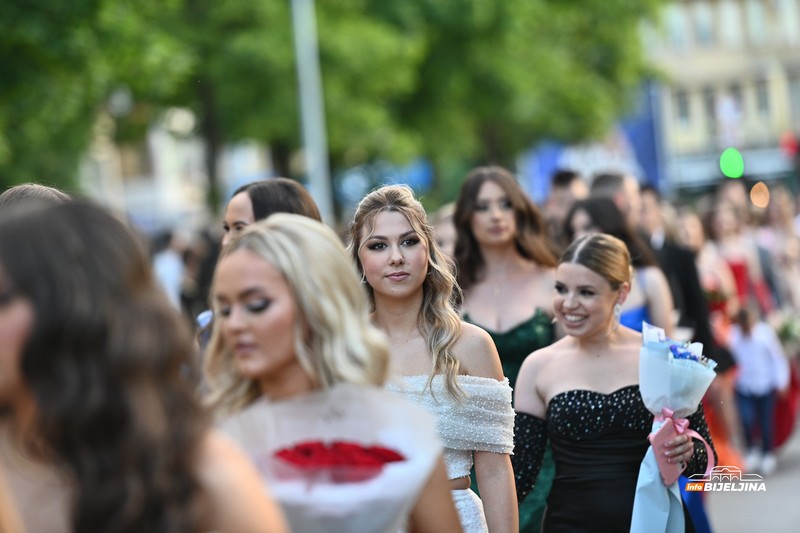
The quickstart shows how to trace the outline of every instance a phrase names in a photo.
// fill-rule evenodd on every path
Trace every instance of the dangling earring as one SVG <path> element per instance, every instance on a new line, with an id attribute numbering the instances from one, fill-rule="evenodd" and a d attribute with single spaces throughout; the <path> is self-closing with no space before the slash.
<path id="1" fill-rule="evenodd" d="M 622 311 L 621 304 L 617 302 L 613 309 L 614 320 L 612 328 L 612 331 L 616 331 L 620 324 L 620 319 Z"/>
<path id="2" fill-rule="evenodd" d="M 361 284 L 366 284 L 367 282 L 366 277 L 364 272 L 361 273 L 361 278 L 360 280 Z"/>

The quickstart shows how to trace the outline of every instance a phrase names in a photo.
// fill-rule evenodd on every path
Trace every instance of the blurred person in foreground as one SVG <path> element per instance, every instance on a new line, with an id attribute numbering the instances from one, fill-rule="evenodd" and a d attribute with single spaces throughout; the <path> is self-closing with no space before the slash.
<path id="1" fill-rule="evenodd" d="M 423 207 L 408 186 L 388 185 L 372 190 L 357 206 L 349 232 L 349 251 L 369 295 L 373 320 L 389 336 L 391 365 L 394 377 L 387 386 L 413 400 L 435 415 L 439 434 L 443 441 L 452 497 L 456 504 L 464 532 L 508 532 L 518 530 L 518 515 L 509 454 L 512 448 L 513 411 L 511 405 L 511 389 L 505 377 L 494 345 L 485 331 L 461 320 L 454 306 L 460 299 L 451 261 L 437 245 Z M 470 471 L 474 465 L 478 487 L 485 496 L 482 500 L 470 489 Z"/>
<path id="2" fill-rule="evenodd" d="M 563 254 L 556 271 L 553 309 L 566 334 L 564 338 L 532 354 L 526 359 L 520 372 L 515 400 L 516 412 L 514 462 L 518 494 L 522 499 L 533 486 L 547 440 L 551 442 L 556 465 L 556 476 L 548 498 L 543 531 L 629 531 L 640 466 L 649 446 L 648 436 L 652 429 L 653 416 L 646 407 L 639 390 L 639 361 L 642 338 L 641 334 L 621 324 L 615 308 L 621 307 L 629 295 L 633 270 L 630 255 L 624 242 L 608 234 L 590 233 L 576 238 Z M 668 442 L 664 451 L 671 462 L 689 462 L 687 475 L 704 472 L 708 458 L 704 444 L 698 441 L 693 444 L 688 436 L 681 435 Z M 690 426 L 710 441 L 701 406 L 690 418 Z"/>
<path id="3" fill-rule="evenodd" d="M 0 419 L 0 465 L 5 469 L 8 486 L 28 532 L 113 531 L 121 532 L 286 531 L 281 513 L 262 486 L 253 467 L 231 442 L 212 430 L 184 374 L 191 365 L 191 332 L 169 303 L 154 278 L 142 240 L 107 210 L 86 201 L 73 201 L 48 207 L 38 206 L 0 216 L 0 405 L 5 409 Z"/>
<path id="4" fill-rule="evenodd" d="M 2 467 L 0 470 L 0 533 L 24 533 L 22 524 L 5 483 L 5 478 Z"/>
<path id="5" fill-rule="evenodd" d="M 223 429 L 246 449 L 282 505 L 294 532 L 395 533 L 408 522 L 411 532 L 458 532 L 458 519 L 449 492 L 441 450 L 431 417 L 423 410 L 382 388 L 388 369 L 388 348 L 385 336 L 370 322 L 368 301 L 339 237 L 322 223 L 300 215 L 276 214 L 245 229 L 223 249 L 213 284 L 213 302 L 216 319 L 204 369 L 210 393 L 206 396 Z"/>
<path id="6" fill-rule="evenodd" d="M 71 198 L 67 193 L 53 187 L 35 183 L 26 183 L 14 186 L 4 191 L 0 196 L 0 214 L 11 208 L 24 208 L 39 204 L 52 205 L 68 202 Z"/>
<path id="7" fill-rule="evenodd" d="M 484 329 L 494 342 L 506 377 L 514 391 L 520 366 L 529 354 L 552 343 L 556 336 L 550 306 L 556 257 L 546 232 L 542 215 L 507 169 L 497 166 L 473 168 L 463 183 L 456 204 L 455 222 L 458 236 L 455 253 L 459 284 L 464 293 L 463 319 Z M 520 506 L 520 531 L 534 533 L 539 531 L 548 490 L 554 474 L 554 467 L 548 450 L 535 490 Z"/>

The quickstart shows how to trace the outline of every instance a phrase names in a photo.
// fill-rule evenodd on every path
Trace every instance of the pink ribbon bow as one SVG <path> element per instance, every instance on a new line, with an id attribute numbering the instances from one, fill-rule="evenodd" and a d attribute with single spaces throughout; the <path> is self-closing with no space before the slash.
<path id="1" fill-rule="evenodd" d="M 698 433 L 694 430 L 690 429 L 690 425 L 688 419 L 684 418 L 678 418 L 674 416 L 674 410 L 667 407 L 662 407 L 662 415 L 654 417 L 656 421 L 664 421 L 668 423 L 672 423 L 675 429 L 678 434 L 685 434 L 691 438 L 700 440 L 704 445 L 706 449 L 708 459 L 707 463 L 707 467 L 703 477 L 708 478 L 712 470 L 716 464 L 713 451 L 707 441 Z"/>

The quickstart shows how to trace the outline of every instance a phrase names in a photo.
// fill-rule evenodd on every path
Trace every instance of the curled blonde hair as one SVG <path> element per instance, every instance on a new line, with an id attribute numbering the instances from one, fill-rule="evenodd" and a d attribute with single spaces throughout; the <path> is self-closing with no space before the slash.
<path id="1" fill-rule="evenodd" d="M 461 291 L 453 274 L 454 268 L 453 262 L 441 249 L 435 241 L 433 227 L 428 223 L 426 213 L 422 205 L 415 197 L 411 188 L 403 185 L 385 185 L 371 192 L 357 206 L 349 232 L 348 250 L 363 280 L 364 275 L 359 253 L 364 243 L 374 231 L 374 218 L 381 212 L 398 212 L 404 216 L 428 250 L 428 271 L 423 284 L 423 301 L 418 317 L 418 327 L 426 341 L 428 350 L 432 358 L 432 368 L 425 388 L 430 386 L 435 375 L 442 374 L 445 378 L 446 389 L 451 396 L 458 399 L 464 395 L 458 383 L 459 363 L 452 350 L 461 332 L 461 320 L 456 308 L 462 300 Z M 368 294 L 374 311 L 375 301 L 373 288 L 366 284 Z"/>
<path id="2" fill-rule="evenodd" d="M 369 319 L 369 304 L 339 236 L 323 224 L 304 216 L 280 213 L 251 225 L 223 249 L 220 261 L 240 250 L 252 251 L 278 270 L 290 286 L 298 310 L 294 333 L 296 354 L 300 363 L 317 387 L 326 388 L 340 382 L 381 386 L 387 377 L 389 351 L 386 337 Z M 207 401 L 216 411 L 227 415 L 241 409 L 259 397 L 261 392 L 254 380 L 244 378 L 236 371 L 230 347 L 226 346 L 221 334 L 221 321 L 216 320 L 209 345 L 204 370 L 209 390 Z M 218 316 L 218 304 L 214 303 L 214 313 Z"/>

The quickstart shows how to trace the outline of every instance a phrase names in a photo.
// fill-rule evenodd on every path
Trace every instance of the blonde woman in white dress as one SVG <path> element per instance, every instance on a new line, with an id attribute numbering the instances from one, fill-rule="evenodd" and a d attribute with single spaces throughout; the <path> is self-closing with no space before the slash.
<path id="1" fill-rule="evenodd" d="M 461 299 L 452 272 L 452 264 L 436 243 L 422 206 L 408 186 L 383 186 L 370 193 L 359 204 L 351 227 L 349 249 L 372 301 L 374 322 L 389 336 L 391 372 L 395 377 L 389 381 L 389 388 L 403 393 L 436 415 L 439 435 L 442 440 L 452 494 L 465 532 L 517 532 L 518 513 L 513 474 L 509 455 L 513 449 L 513 411 L 511 405 L 511 389 L 503 373 L 498 354 L 490 336 L 478 327 L 461 321 L 453 303 Z M 474 463 L 481 500 L 470 488 L 470 470 Z"/>

